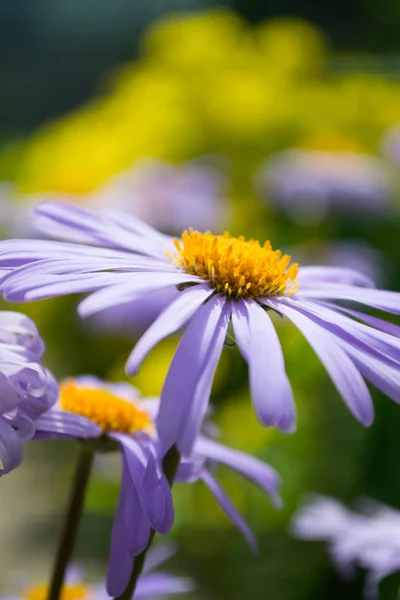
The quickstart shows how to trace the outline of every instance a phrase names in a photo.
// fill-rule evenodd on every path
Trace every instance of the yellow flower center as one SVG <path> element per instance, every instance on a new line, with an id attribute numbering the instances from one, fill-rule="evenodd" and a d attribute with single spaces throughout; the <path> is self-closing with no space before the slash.
<path id="1" fill-rule="evenodd" d="M 75 584 L 71 585 L 64 586 L 61 592 L 60 600 L 85 600 L 89 598 L 90 594 L 88 588 L 83 585 Z M 47 585 L 40 585 L 26 591 L 23 595 L 24 600 L 47 600 L 49 590 Z"/>
<path id="2" fill-rule="evenodd" d="M 136 431 L 142 431 L 151 429 L 152 422 L 151 418 L 147 412 L 140 409 L 134 404 L 115 395 L 109 391 L 101 389 L 85 388 L 78 387 L 73 380 L 68 380 L 60 385 L 60 405 L 63 410 L 74 413 L 86 417 L 92 421 L 106 432 L 112 431 L 116 431 L 124 433 L 132 433 Z"/>
<path id="3" fill-rule="evenodd" d="M 282 256 L 280 250 L 273 250 L 269 240 L 262 247 L 258 241 L 252 240 L 246 241 L 244 237 L 234 238 L 228 232 L 221 235 L 214 235 L 209 232 L 203 233 L 190 229 L 182 234 L 181 240 L 174 239 L 174 243 L 177 250 L 174 257 L 175 262 L 187 272 L 209 281 L 217 291 L 235 299 L 242 297 L 268 297 L 294 293 L 298 286 L 293 285 L 298 273 L 298 264 L 289 265 L 291 257 L 287 255 Z"/>

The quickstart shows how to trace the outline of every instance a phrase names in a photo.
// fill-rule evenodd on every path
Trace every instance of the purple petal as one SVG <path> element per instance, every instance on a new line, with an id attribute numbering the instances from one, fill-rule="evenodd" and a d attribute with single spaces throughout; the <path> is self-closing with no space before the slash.
<path id="1" fill-rule="evenodd" d="M 228 301 L 224 306 L 213 337 L 210 345 L 210 349 L 205 362 L 204 368 L 198 381 L 192 403 L 189 409 L 186 425 L 183 430 L 179 442 L 179 446 L 181 453 L 185 456 L 189 456 L 192 450 L 193 445 L 198 435 L 204 419 L 208 406 L 214 376 L 223 348 L 229 323 L 230 315 L 230 304 Z"/>
<path id="2" fill-rule="evenodd" d="M 204 370 L 215 335 L 225 304 L 225 298 L 216 295 L 200 307 L 193 317 L 180 341 L 164 383 L 157 420 L 157 430 L 159 438 L 165 450 L 169 448 L 176 442 L 180 440 L 187 424 L 196 390 L 197 384 Z"/>
<path id="3" fill-rule="evenodd" d="M 283 354 L 279 340 L 274 327 L 265 310 L 252 300 L 248 299 L 232 303 L 232 321 L 239 348 L 249 365 L 249 374 L 251 394 L 258 418 L 265 426 L 278 425 L 282 430 L 291 431 L 295 428 L 295 408 L 292 390 L 286 373 Z"/>
<path id="4" fill-rule="evenodd" d="M 343 307 L 326 303 L 323 304 L 333 309 L 339 310 L 356 318 L 379 330 L 400 338 L 400 327 L 394 324 L 376 317 L 374 317 L 358 311 Z"/>
<path id="5" fill-rule="evenodd" d="M 174 544 L 170 543 L 159 543 L 152 546 L 149 550 L 146 556 L 144 567 L 144 572 L 147 572 L 156 568 L 160 566 L 175 554 L 177 549 Z"/>
<path id="6" fill-rule="evenodd" d="M 323 364 L 336 388 L 352 413 L 361 423 L 367 426 L 372 423 L 374 415 L 373 403 L 368 389 L 357 368 L 335 339 L 335 337 L 308 317 L 281 301 L 270 299 L 264 303 L 288 317 L 303 334 Z"/>
<path id="7" fill-rule="evenodd" d="M 251 549 L 255 554 L 258 550 L 258 545 L 254 536 L 243 517 L 237 510 L 228 497 L 220 485 L 212 475 L 205 470 L 202 475 L 202 479 L 212 493 L 220 507 L 239 530 L 247 540 Z"/>
<path id="8" fill-rule="evenodd" d="M 319 282 L 330 282 L 340 284 L 360 286 L 371 288 L 375 288 L 375 284 L 373 280 L 364 274 L 352 269 L 332 266 L 303 266 L 299 268 L 298 280 L 301 286 L 302 287 L 312 285 L 317 286 Z"/>
<path id="9" fill-rule="evenodd" d="M 129 375 L 135 375 L 145 357 L 156 344 L 185 325 L 195 312 L 211 294 L 212 292 L 208 284 L 205 284 L 192 287 L 180 293 L 171 300 L 159 316 L 138 341 L 127 362 L 126 370 Z"/>
<path id="10" fill-rule="evenodd" d="M 118 440 L 121 444 L 125 458 L 125 462 L 131 478 L 134 483 L 142 509 L 152 528 L 161 534 L 165 534 L 169 531 L 170 527 L 165 531 L 165 527 L 169 525 L 172 526 L 173 518 L 169 513 L 166 521 L 166 507 L 171 508 L 172 504 L 171 493 L 170 488 L 161 469 L 161 456 L 158 455 L 154 443 L 148 443 L 146 448 L 143 444 L 140 444 L 130 436 L 123 434 L 114 433 L 111 437 Z"/>
<path id="11" fill-rule="evenodd" d="M 0 475 L 4 475 L 19 466 L 22 461 L 23 454 L 22 451 L 22 443 L 19 435 L 4 417 L 0 415 Z"/>
<path id="12" fill-rule="evenodd" d="M 157 244 L 157 236 L 146 236 L 138 235 L 120 226 L 111 218 L 90 212 L 75 206 L 59 202 L 43 202 L 35 207 L 34 212 L 36 218 L 34 223 L 38 228 L 51 236 L 84 243 L 101 245 L 105 244 L 115 248 L 121 248 L 158 257 L 162 254 L 162 243 Z M 166 244 L 164 250 L 168 249 Z"/>
<path id="13" fill-rule="evenodd" d="M 319 287 L 301 290 L 295 295 L 305 299 L 311 298 L 318 299 L 333 299 L 347 301 L 352 301 L 370 306 L 380 310 L 395 314 L 400 314 L 400 293 L 385 290 L 367 289 L 345 286 L 331 284 L 326 287 Z"/>
<path id="14" fill-rule="evenodd" d="M 269 495 L 277 506 L 280 507 L 282 503 L 278 491 L 280 483 L 280 478 L 277 472 L 267 464 L 260 460 L 246 453 L 235 450 L 200 435 L 195 444 L 194 451 L 207 458 L 224 464 L 236 471 L 257 485 Z"/>
<path id="15" fill-rule="evenodd" d="M 205 461 L 204 459 L 200 459 L 200 457 L 196 457 L 195 459 L 191 460 L 186 459 L 181 461 L 174 479 L 174 483 L 192 483 L 196 482 L 200 479 L 204 469 Z"/>
<path id="16" fill-rule="evenodd" d="M 135 592 L 135 599 L 139 600 L 142 599 L 149 598 L 153 600 L 160 599 L 173 594 L 179 594 L 192 591 L 194 588 L 194 584 L 190 579 L 186 578 L 175 577 L 167 573 L 157 572 L 159 573 L 144 574 L 139 578 Z"/>
<path id="17" fill-rule="evenodd" d="M 377 330 L 353 320 L 337 311 L 314 301 L 288 299 L 281 299 L 281 301 L 306 315 L 326 329 L 330 331 L 340 338 L 374 355 L 381 360 L 385 360 L 390 363 L 394 362 L 398 364 L 400 360 L 400 340 L 397 338 L 384 332 Z"/>
<path id="18" fill-rule="evenodd" d="M 101 436 L 103 432 L 101 428 L 97 426 L 94 422 L 82 416 L 62 410 L 53 409 L 46 412 L 35 421 L 36 427 L 36 431 L 35 438 L 43 439 L 47 437 L 55 440 L 58 436 L 76 438 L 83 438 L 83 439 Z"/>
<path id="19" fill-rule="evenodd" d="M 117 509 L 114 518 L 111 541 L 110 553 L 107 571 L 106 586 L 108 595 L 112 597 L 116 597 L 122 594 L 125 590 L 129 580 L 133 567 L 134 559 L 128 550 L 127 529 L 125 520 L 128 507 L 132 507 L 131 497 L 133 485 L 130 485 L 128 481 L 123 479 Z M 140 512 L 137 516 L 132 513 L 131 518 L 140 518 Z M 133 496 L 136 491 L 133 489 Z"/>
<path id="20" fill-rule="evenodd" d="M 81 302 L 78 308 L 80 316 L 85 317 L 108 307 L 118 305 L 119 303 L 128 301 L 168 286 L 173 286 L 185 283 L 203 283 L 204 281 L 200 278 L 183 273 L 175 272 L 158 273 L 150 272 L 146 273 L 138 272 L 133 272 L 125 275 L 125 282 L 115 286 L 102 289 L 93 294 Z"/>

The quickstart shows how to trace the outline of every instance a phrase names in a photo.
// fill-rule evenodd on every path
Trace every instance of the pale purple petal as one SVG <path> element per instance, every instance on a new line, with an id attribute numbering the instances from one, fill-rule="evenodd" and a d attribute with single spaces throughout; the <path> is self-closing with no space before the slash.
<path id="1" fill-rule="evenodd" d="M 164 309 L 159 316 L 138 341 L 127 362 L 126 370 L 129 375 L 133 375 L 137 374 L 140 365 L 150 350 L 159 342 L 166 337 L 175 332 L 185 325 L 195 312 L 205 301 L 210 296 L 212 292 L 208 284 L 200 284 L 183 291 L 173 298 Z"/>
<path id="2" fill-rule="evenodd" d="M 400 314 L 400 293 L 392 291 L 360 288 L 350 286 L 330 284 L 325 287 L 321 286 L 302 290 L 301 289 L 295 294 L 304 299 L 312 298 L 317 299 L 331 299 L 347 301 L 352 301 L 370 306 L 380 310 L 395 314 Z"/>
<path id="3" fill-rule="evenodd" d="M 393 336 L 353 320 L 337 311 L 316 302 L 297 299 L 295 300 L 287 298 L 280 301 L 301 312 L 341 339 L 366 351 L 380 359 L 392 364 L 399 364 L 400 358 L 400 340 Z"/>
<path id="4" fill-rule="evenodd" d="M 139 578 L 135 592 L 135 600 L 138 600 L 148 598 L 152 600 L 160 599 L 170 595 L 185 593 L 193 591 L 194 587 L 193 583 L 190 579 L 186 578 L 175 577 L 167 573 L 157 572 L 159 573 L 144 574 Z"/>
<path id="5" fill-rule="evenodd" d="M 258 550 L 258 546 L 257 541 L 243 517 L 237 510 L 223 489 L 213 476 L 205 470 L 202 475 L 202 479 L 213 495 L 221 508 L 243 535 L 249 544 L 252 551 L 256 553 Z"/>
<path id="6" fill-rule="evenodd" d="M 22 460 L 22 444 L 20 436 L 18 434 L 6 419 L 2 416 L 0 416 L 0 476 L 5 474 L 18 467 Z"/>
<path id="7" fill-rule="evenodd" d="M 333 309 L 339 310 L 364 322 L 378 330 L 383 331 L 389 334 L 400 338 L 400 327 L 392 323 L 376 317 L 354 310 L 344 307 L 331 304 L 325 303 L 323 304 Z"/>
<path id="8" fill-rule="evenodd" d="M 36 420 L 36 430 L 35 439 L 42 439 L 47 438 L 56 439 L 58 436 L 63 437 L 82 438 L 83 439 L 101 436 L 103 432 L 101 428 L 97 426 L 94 422 L 80 415 L 61 410 L 51 409 L 45 413 Z"/>
<path id="9" fill-rule="evenodd" d="M 276 425 L 285 430 L 292 431 L 295 427 L 295 410 L 292 390 L 286 373 L 283 354 L 279 340 L 274 327 L 265 310 L 252 300 L 248 299 L 232 303 L 232 321 L 239 348 L 243 353 L 244 358 L 248 360 L 251 395 L 258 418 L 266 426 Z"/>
<path id="10" fill-rule="evenodd" d="M 164 529 L 166 510 L 166 505 L 171 506 L 172 504 L 167 496 L 171 495 L 169 485 L 163 485 L 162 481 L 165 477 L 161 468 L 161 457 L 157 453 L 154 443 L 139 443 L 130 436 L 125 434 L 113 433 L 111 437 L 119 441 L 122 447 L 125 459 L 125 463 L 136 489 L 143 511 L 151 526 L 155 530 L 163 534 L 169 532 Z"/>
<path id="11" fill-rule="evenodd" d="M 269 495 L 279 508 L 282 504 L 279 494 L 280 477 L 274 469 L 262 461 L 250 455 L 228 447 L 218 443 L 203 436 L 199 436 L 194 447 L 194 452 L 208 459 L 222 463 L 241 474 L 248 479 L 257 485 Z"/>
<path id="12" fill-rule="evenodd" d="M 214 376 L 223 348 L 229 324 L 230 314 L 230 304 L 228 301 L 223 308 L 220 318 L 216 327 L 214 335 L 210 344 L 210 349 L 207 357 L 200 377 L 197 382 L 195 393 L 191 404 L 189 408 L 186 425 L 183 429 L 179 442 L 179 447 L 183 456 L 189 456 L 204 420 L 207 410 Z"/>
<path id="13" fill-rule="evenodd" d="M 84 300 L 79 305 L 78 309 L 80 316 L 85 317 L 100 311 L 110 306 L 114 306 L 128 301 L 160 289 L 181 284 L 190 283 L 205 283 L 201 278 L 184 273 L 175 272 L 167 273 L 156 273 L 150 272 L 146 273 L 132 272 L 125 276 L 125 281 L 118 285 L 101 289 Z"/>
<path id="14" fill-rule="evenodd" d="M 364 274 L 350 268 L 330 266 L 300 266 L 297 280 L 300 284 L 301 288 L 312 285 L 316 288 L 320 282 L 329 283 L 329 282 L 333 283 L 366 287 L 369 288 L 375 288 L 375 284 L 373 280 Z"/>
<path id="15" fill-rule="evenodd" d="M 188 460 L 188 459 L 181 460 L 176 474 L 174 480 L 175 483 L 193 483 L 198 481 L 201 477 L 205 464 L 205 459 L 199 457 L 195 457 L 192 461 L 192 459 Z"/>
<path id="16" fill-rule="evenodd" d="M 125 249 L 158 257 L 162 254 L 162 244 L 156 242 L 160 236 L 155 235 L 151 237 L 139 235 L 122 227 L 112 220 L 98 213 L 93 213 L 75 206 L 59 202 L 44 202 L 34 207 L 35 224 L 39 229 L 53 237 L 84 243 L 101 245 L 105 244 L 111 247 Z"/>
<path id="17" fill-rule="evenodd" d="M 176 351 L 164 383 L 157 420 L 157 432 L 164 449 L 168 449 L 181 438 L 187 424 L 198 382 L 204 370 L 225 303 L 225 298 L 216 295 L 200 307 L 193 317 L 184 333 Z"/>
<path id="18" fill-rule="evenodd" d="M 129 509 L 134 508 L 134 503 L 131 499 L 136 493 L 131 482 L 123 479 L 117 509 L 114 518 L 111 541 L 110 553 L 107 570 L 106 587 L 108 595 L 112 597 L 116 597 L 122 594 L 125 590 L 127 585 L 133 568 L 134 560 L 128 549 L 126 514 Z M 135 517 L 140 519 L 140 513 Z M 130 519 L 133 520 L 133 512 Z"/>
<path id="19" fill-rule="evenodd" d="M 361 423 L 367 426 L 372 423 L 374 415 L 373 403 L 367 387 L 357 368 L 336 340 L 334 336 L 308 317 L 280 300 L 265 300 L 265 304 L 285 315 L 292 321 L 305 337 L 323 364 L 336 388 L 352 413 Z"/>

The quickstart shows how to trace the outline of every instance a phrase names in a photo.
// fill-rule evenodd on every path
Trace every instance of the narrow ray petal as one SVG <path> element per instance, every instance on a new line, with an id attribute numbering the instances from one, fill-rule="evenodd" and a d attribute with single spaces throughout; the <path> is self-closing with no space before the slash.
<path id="1" fill-rule="evenodd" d="M 127 361 L 126 370 L 129 375 L 135 375 L 145 357 L 156 344 L 166 337 L 180 329 L 192 316 L 195 312 L 211 294 L 212 292 L 208 284 L 200 284 L 183 291 L 173 298 L 168 304 L 160 315 L 146 331 L 142 337 L 140 338 Z"/>
<path id="2" fill-rule="evenodd" d="M 288 317 L 303 334 L 323 364 L 336 388 L 346 403 L 350 410 L 359 421 L 366 426 L 372 423 L 374 415 L 373 403 L 367 387 L 357 368 L 336 340 L 332 334 L 303 314 L 283 302 L 269 299 L 264 302 L 267 305 Z"/>

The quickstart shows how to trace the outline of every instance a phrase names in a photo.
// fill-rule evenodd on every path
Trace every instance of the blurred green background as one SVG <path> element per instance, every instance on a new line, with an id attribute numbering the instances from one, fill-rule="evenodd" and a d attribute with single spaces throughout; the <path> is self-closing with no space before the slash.
<path id="1" fill-rule="evenodd" d="M 211 229 L 270 241 L 301 263 L 353 264 L 375 277 L 381 286 L 400 290 L 399 257 L 400 74 L 400 5 L 397 0 L 337 2 L 329 5 L 310 0 L 211 2 L 196 1 L 62 0 L 3 0 L 0 4 L 0 180 L 0 223 L 4 237 L 32 233 L 23 212 L 43 194 L 92 207 L 99 201 L 97 192 L 128 172 L 136 174 L 122 205 L 159 226 L 159 210 L 164 216 L 161 227 L 173 234 L 202 220 L 202 202 L 206 202 Z M 376 421 L 367 432 L 350 416 L 315 356 L 295 329 L 285 322 L 277 324 L 297 402 L 299 416 L 297 434 L 287 436 L 260 428 L 250 406 L 246 368 L 236 349 L 225 349 L 212 394 L 223 441 L 267 460 L 282 474 L 285 508 L 277 514 L 259 491 L 221 468 L 219 477 L 260 538 L 260 554 L 254 557 L 201 484 L 175 487 L 176 521 L 172 535 L 180 548 L 170 567 L 196 580 L 200 591 L 191 597 L 210 600 L 271 599 L 287 600 L 361 598 L 362 576 L 345 583 L 336 575 L 323 545 L 294 541 L 287 531 L 288 520 L 308 490 L 329 494 L 348 502 L 365 495 L 400 508 L 400 409 L 374 390 Z M 0 591 L 11 591 L 15 575 L 47 576 L 76 451 L 72 443 L 29 443 L 23 467 L 2 479 L 0 560 L 3 566 Z M 141 326 L 129 330 L 79 322 L 75 312 L 76 297 L 45 301 L 19 308 L 34 318 L 47 344 L 46 363 L 60 378 L 84 372 L 115 380 L 124 378 L 124 363 Z M 92 483 L 75 556 L 95 577 L 106 564 L 110 528 L 118 490 L 117 464 L 100 465 Z M 146 395 L 158 394 L 177 339 L 171 339 L 154 350 L 133 382 Z M 190 167 L 207 183 L 195 206 L 191 200 L 201 181 L 191 174 L 182 185 L 182 172 Z M 394 576 L 381 585 L 381 598 L 394 598 L 399 582 Z M 114 194 L 103 194 L 102 202 L 114 204 Z M 186 214 L 185 226 L 175 215 Z"/>

